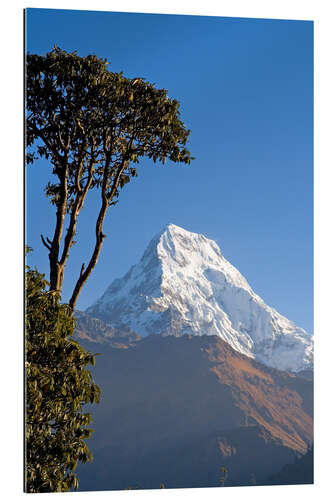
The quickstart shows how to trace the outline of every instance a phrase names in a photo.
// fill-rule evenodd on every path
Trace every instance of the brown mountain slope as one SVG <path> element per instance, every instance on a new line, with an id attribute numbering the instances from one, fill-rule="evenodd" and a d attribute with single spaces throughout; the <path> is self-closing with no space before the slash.
<path id="1" fill-rule="evenodd" d="M 120 489 L 137 484 L 142 488 L 158 488 L 162 481 L 169 487 L 219 486 L 220 467 L 224 466 L 229 470 L 226 485 L 249 484 L 251 477 L 256 477 L 258 481 L 277 471 L 286 463 L 292 461 L 295 452 L 306 452 L 307 443 L 312 442 L 313 423 L 312 418 L 312 383 L 303 378 L 266 367 L 238 353 L 220 339 L 212 336 L 190 337 L 171 337 L 151 336 L 126 349 L 103 348 L 104 355 L 98 358 L 94 376 L 103 391 L 102 400 L 93 413 L 95 433 L 89 444 L 95 456 L 94 463 L 79 468 L 80 489 Z"/>

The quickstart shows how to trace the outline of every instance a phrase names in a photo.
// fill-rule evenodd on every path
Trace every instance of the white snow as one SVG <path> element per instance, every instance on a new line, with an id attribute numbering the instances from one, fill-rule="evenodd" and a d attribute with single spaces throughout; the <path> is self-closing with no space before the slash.
<path id="1" fill-rule="evenodd" d="M 151 241 L 139 263 L 131 268 L 124 277 L 113 282 L 98 301 L 86 310 L 88 314 L 98 317 L 116 327 L 128 326 L 133 330 L 144 336 L 152 333 L 178 335 L 189 333 L 193 335 L 218 335 L 238 351 L 277 369 L 297 371 L 313 367 L 313 336 L 297 326 L 270 307 L 253 291 L 246 280 L 235 267 L 224 258 L 217 244 L 203 235 L 190 232 L 175 225 L 170 224 Z"/>

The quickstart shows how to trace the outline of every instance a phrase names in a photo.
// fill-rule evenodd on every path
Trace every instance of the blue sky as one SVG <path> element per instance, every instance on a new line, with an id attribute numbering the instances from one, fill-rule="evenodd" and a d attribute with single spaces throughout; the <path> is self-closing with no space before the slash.
<path id="1" fill-rule="evenodd" d="M 121 192 L 118 205 L 109 211 L 105 225 L 106 238 L 98 264 L 80 296 L 78 307 L 84 309 L 100 296 L 113 279 L 125 273 L 130 265 L 139 259 L 151 238 L 166 224 L 171 222 L 216 240 L 226 258 L 242 272 L 256 292 L 270 305 L 309 331 L 313 330 L 313 23 L 308 21 L 288 21 L 186 16 L 156 15 L 29 9 L 27 15 L 27 49 L 32 53 L 46 54 L 56 44 L 64 50 L 76 50 L 81 56 L 93 53 L 110 60 L 110 71 L 123 71 L 127 77 L 140 76 L 168 90 L 170 96 L 180 100 L 182 119 L 191 130 L 188 146 L 196 160 L 189 166 L 170 164 L 164 166 L 144 161 L 139 165 L 139 176 Z M 40 233 L 50 236 L 54 227 L 55 215 L 43 193 L 50 169 L 46 163 L 40 162 L 27 170 L 26 226 L 28 244 L 35 249 L 29 261 L 43 272 L 48 273 L 47 253 L 40 240 Z M 92 194 L 82 215 L 78 238 L 67 266 L 63 299 L 68 299 L 83 261 L 87 262 L 93 244 L 94 228 L 91 223 L 96 212 L 96 197 Z"/>

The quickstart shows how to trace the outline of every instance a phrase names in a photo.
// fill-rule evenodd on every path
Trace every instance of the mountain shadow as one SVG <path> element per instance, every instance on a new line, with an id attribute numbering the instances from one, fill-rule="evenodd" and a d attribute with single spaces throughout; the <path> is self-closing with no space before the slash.
<path id="1" fill-rule="evenodd" d="M 254 485 L 253 477 L 258 485 L 278 471 L 286 464 L 294 462 L 295 454 L 305 454 L 313 438 L 313 383 L 301 376 L 269 368 L 236 351 L 228 344 L 216 336 L 185 336 L 179 337 L 152 335 L 122 349 L 106 345 L 98 346 L 98 351 L 104 354 L 98 358 L 93 376 L 102 389 L 101 403 L 92 411 L 95 433 L 88 443 L 94 457 L 93 463 L 79 466 L 80 490 L 114 490 L 136 487 L 151 489 L 160 487 L 161 482 L 168 488 L 182 488 L 220 486 L 221 466 L 229 471 L 225 486 Z M 92 350 L 92 343 L 87 345 Z"/>
<path id="2" fill-rule="evenodd" d="M 313 484 L 314 480 L 313 461 L 313 444 L 308 450 L 305 455 L 301 456 L 296 456 L 293 463 L 287 464 L 277 473 L 272 475 L 262 482 L 262 485 L 285 485 L 308 484 Z"/>

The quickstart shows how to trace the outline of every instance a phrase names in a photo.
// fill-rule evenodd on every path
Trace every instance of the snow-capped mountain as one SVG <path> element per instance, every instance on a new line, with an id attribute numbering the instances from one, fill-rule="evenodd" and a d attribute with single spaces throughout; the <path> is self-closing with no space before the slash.
<path id="1" fill-rule="evenodd" d="M 143 336 L 150 334 L 175 335 L 217 335 L 227 342 L 236 350 L 269 366 L 283 370 L 299 371 L 313 368 L 313 336 L 297 326 L 265 303 L 252 289 L 240 272 L 225 259 L 216 243 L 200 234 L 192 233 L 170 223 L 164 230 L 152 239 L 139 263 L 131 267 L 124 277 L 113 281 L 99 300 L 86 310 L 89 315 L 99 318 L 117 328 L 129 328 Z"/>

